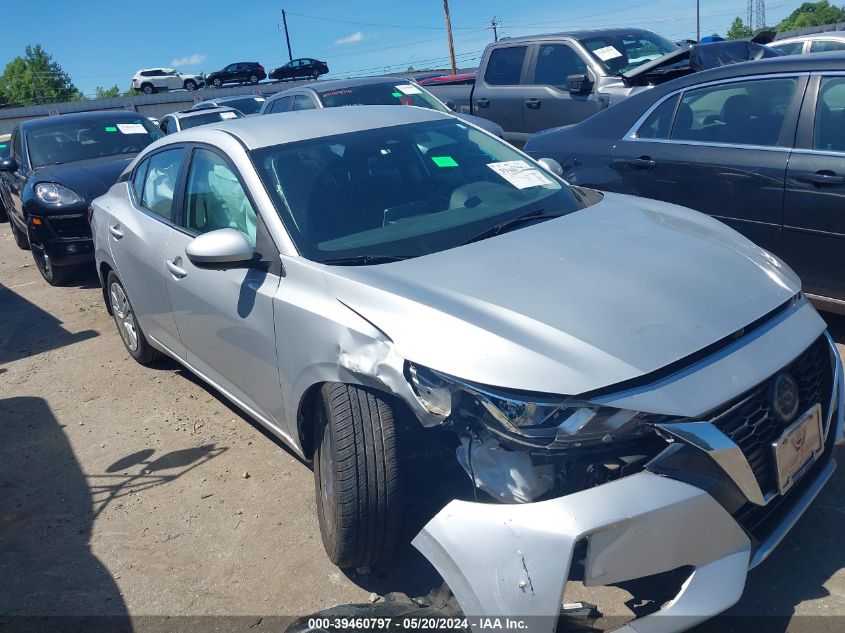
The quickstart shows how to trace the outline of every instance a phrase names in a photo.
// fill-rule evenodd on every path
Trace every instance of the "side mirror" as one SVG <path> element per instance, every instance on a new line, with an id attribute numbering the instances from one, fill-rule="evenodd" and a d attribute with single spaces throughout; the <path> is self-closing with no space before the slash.
<path id="1" fill-rule="evenodd" d="M 5 172 L 13 172 L 17 171 L 18 167 L 16 160 L 13 157 L 9 156 L 4 158 L 0 159 L 0 171 Z"/>
<path id="2" fill-rule="evenodd" d="M 446 101 L 445 100 L 445 104 L 448 109 L 454 112 L 457 112 L 458 110 L 457 104 L 452 100 L 451 99 Z"/>
<path id="3" fill-rule="evenodd" d="M 587 74 L 583 74 L 581 75 L 571 75 L 567 76 L 567 88 L 571 95 L 581 95 L 588 94 L 592 89 L 593 83 Z"/>
<path id="4" fill-rule="evenodd" d="M 560 177 L 564 176 L 563 175 L 563 169 L 560 163 L 554 159 L 548 158 L 540 158 L 537 162 L 549 171 Z"/>
<path id="5" fill-rule="evenodd" d="M 187 244 L 185 251 L 188 258 L 192 263 L 200 267 L 207 266 L 212 267 L 227 264 L 242 264 L 252 261 L 255 250 L 242 233 L 232 228 L 225 228 L 216 230 L 200 235 Z"/>

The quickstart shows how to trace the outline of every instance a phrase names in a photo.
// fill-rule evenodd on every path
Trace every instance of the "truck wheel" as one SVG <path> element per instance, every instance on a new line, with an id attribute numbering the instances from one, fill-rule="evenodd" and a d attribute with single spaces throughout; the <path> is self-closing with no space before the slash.
<path id="1" fill-rule="evenodd" d="M 30 250 L 30 246 L 29 241 L 27 235 L 20 231 L 17 227 L 13 219 L 9 218 L 12 233 L 16 244 L 20 249 L 25 250 Z"/>
<path id="2" fill-rule="evenodd" d="M 140 365 L 147 365 L 160 357 L 161 353 L 149 344 L 138 322 L 127 295 L 120 281 L 115 273 L 111 270 L 107 278 L 108 298 L 112 313 L 122 340 L 127 351 Z"/>
<path id="3" fill-rule="evenodd" d="M 401 527 L 401 508 L 402 504 L 393 411 L 391 405 L 376 392 L 356 386 L 329 382 L 322 389 L 316 412 L 314 468 L 318 518 L 324 547 L 331 561 L 342 568 L 369 565 L 386 560 L 395 548 Z"/>
<path id="4" fill-rule="evenodd" d="M 141 86 L 141 91 L 146 95 L 154 94 L 155 92 L 155 87 L 148 83 L 146 83 Z"/>

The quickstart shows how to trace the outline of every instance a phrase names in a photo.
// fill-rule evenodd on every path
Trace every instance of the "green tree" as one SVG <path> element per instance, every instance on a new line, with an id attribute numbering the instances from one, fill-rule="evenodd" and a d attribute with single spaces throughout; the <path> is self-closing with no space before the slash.
<path id="1" fill-rule="evenodd" d="M 121 92 L 118 86 L 116 84 L 107 89 L 100 86 L 95 87 L 95 98 L 100 99 L 110 98 L 114 98 L 120 96 Z"/>
<path id="2" fill-rule="evenodd" d="M 23 56 L 18 56 L 7 64 L 3 73 L 0 77 L 0 106 L 18 106 L 77 100 L 84 98 L 58 63 L 39 45 L 27 45 Z"/>
<path id="3" fill-rule="evenodd" d="M 829 0 L 823 0 L 816 2 L 805 2 L 777 25 L 776 30 L 780 32 L 841 22 L 845 22 L 845 9 L 830 4 Z"/>
<path id="4" fill-rule="evenodd" d="M 750 25 L 746 25 L 740 17 L 736 17 L 726 35 L 726 40 L 734 40 L 751 38 L 754 34 L 752 27 Z"/>

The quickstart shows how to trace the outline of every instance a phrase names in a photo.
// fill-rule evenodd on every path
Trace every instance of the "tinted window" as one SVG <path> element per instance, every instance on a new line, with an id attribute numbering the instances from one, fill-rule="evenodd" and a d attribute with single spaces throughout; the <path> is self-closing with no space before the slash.
<path id="1" fill-rule="evenodd" d="M 202 233 L 224 228 L 234 228 L 243 233 L 254 247 L 255 246 L 256 226 L 256 214 L 236 175 L 222 158 L 214 152 L 198 148 L 193 156 L 186 186 L 185 227 L 191 230 Z"/>
<path id="2" fill-rule="evenodd" d="M 449 119 L 342 134 L 258 149 L 251 152 L 260 177 L 303 255 L 318 261 L 361 255 L 416 256 L 451 248 L 502 221 L 541 208 L 550 213 L 574 211 L 582 206 L 572 190 L 527 160 L 512 147 L 454 119 Z"/>
<path id="3" fill-rule="evenodd" d="M 666 100 L 651 113 L 639 129 L 637 133 L 638 138 L 645 139 L 668 139 L 671 127 L 673 117 L 680 95 L 677 95 Z"/>
<path id="4" fill-rule="evenodd" d="M 184 153 L 184 149 L 178 148 L 163 151 L 155 154 L 149 158 L 149 165 L 143 179 L 143 187 L 141 203 L 144 207 L 160 217 L 170 220 L 172 216 L 173 199 L 179 171 Z"/>
<path id="5" fill-rule="evenodd" d="M 795 78 L 744 81 L 691 90 L 684 93 L 672 131 L 671 139 L 719 143 L 771 146 L 776 145 L 787 110 L 797 82 Z"/>
<path id="6" fill-rule="evenodd" d="M 494 49 L 490 56 L 485 74 L 485 81 L 491 85 L 518 85 L 520 82 L 521 73 L 524 60 L 527 49 L 525 46 L 515 46 Z"/>
<path id="7" fill-rule="evenodd" d="M 266 99 L 262 97 L 249 97 L 241 99 L 225 101 L 222 105 L 236 109 L 245 115 L 256 114 L 259 112 Z"/>
<path id="8" fill-rule="evenodd" d="M 58 117 L 48 126 L 38 127 L 27 132 L 27 141 L 31 165 L 35 167 L 139 152 L 155 140 L 161 137 L 160 133 L 144 116 L 131 119 L 122 118 L 117 120 L 105 116 L 101 118 L 78 120 L 69 120 Z"/>
<path id="9" fill-rule="evenodd" d="M 443 112 L 450 111 L 432 95 L 423 88 L 410 82 L 404 82 L 400 80 L 395 82 L 367 84 L 326 91 L 318 93 L 322 102 L 325 107 L 333 107 L 351 105 L 409 105 L 427 108 Z"/>
<path id="10" fill-rule="evenodd" d="M 845 77 L 827 77 L 822 79 L 817 108 L 815 124 L 814 148 L 819 150 L 845 152 Z"/>
<path id="11" fill-rule="evenodd" d="M 159 125 L 160 129 L 165 135 L 170 133 L 171 131 L 176 132 L 175 124 L 172 130 L 170 129 L 171 125 L 171 117 L 164 117 L 161 121 Z"/>
<path id="12" fill-rule="evenodd" d="M 303 95 L 295 95 L 294 99 L 293 110 L 300 110 L 315 109 L 316 106 L 310 96 Z"/>
<path id="13" fill-rule="evenodd" d="M 777 44 L 770 46 L 785 55 L 793 55 L 802 53 L 803 46 L 803 42 L 796 42 L 790 43 L 777 45 Z"/>
<path id="14" fill-rule="evenodd" d="M 599 36 L 580 39 L 581 43 L 588 49 L 595 59 L 605 70 L 610 75 L 623 74 L 641 65 L 678 49 L 675 44 L 656 34 L 639 32 L 626 35 Z"/>
<path id="15" fill-rule="evenodd" d="M 284 97 L 280 97 L 272 102 L 270 110 L 271 113 L 286 112 L 290 110 L 292 98 L 293 97 L 288 96 Z"/>
<path id="16" fill-rule="evenodd" d="M 533 83 L 537 85 L 566 86 L 568 75 L 583 75 L 587 72 L 586 65 L 579 55 L 569 46 L 562 44 L 540 45 Z"/>
<path id="17" fill-rule="evenodd" d="M 810 51 L 812 53 L 835 51 L 845 50 L 845 42 L 832 40 L 815 40 L 811 42 Z"/>
<path id="18" fill-rule="evenodd" d="M 224 121 L 230 119 L 243 118 L 242 113 L 235 111 L 224 111 L 220 112 L 211 112 L 185 117 L 180 120 L 181 129 L 184 130 L 202 125 Z"/>

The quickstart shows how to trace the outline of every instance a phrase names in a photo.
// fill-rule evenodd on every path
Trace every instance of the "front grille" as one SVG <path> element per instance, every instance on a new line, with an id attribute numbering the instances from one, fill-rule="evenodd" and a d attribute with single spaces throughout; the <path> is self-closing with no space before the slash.
<path id="1" fill-rule="evenodd" d="M 737 444 L 745 456 L 764 494 L 771 491 L 777 491 L 777 478 L 772 448 L 772 444 L 781 436 L 785 427 L 776 420 L 771 412 L 770 387 L 775 377 L 771 377 L 732 403 L 715 413 L 709 421 Z M 803 413 L 819 402 L 822 407 L 822 419 L 826 422 L 833 383 L 833 367 L 829 345 L 825 336 L 821 337 L 784 369 L 793 375 L 799 386 L 799 411 Z"/>
<path id="2" fill-rule="evenodd" d="M 91 229 L 85 212 L 81 214 L 72 216 L 48 217 L 47 220 L 50 227 L 57 237 L 62 238 L 91 238 Z"/>

